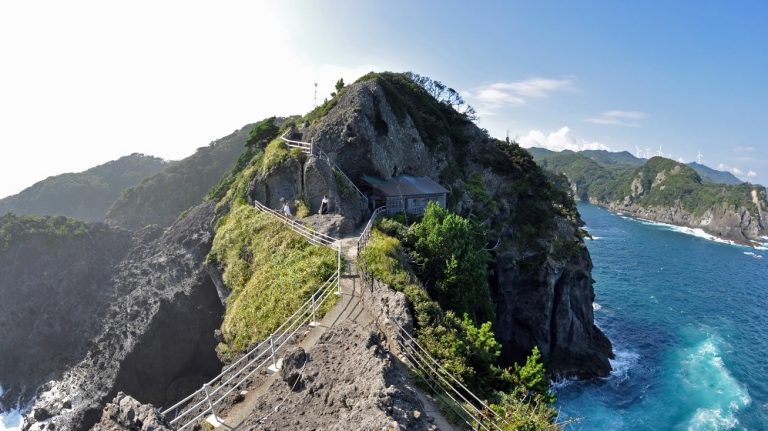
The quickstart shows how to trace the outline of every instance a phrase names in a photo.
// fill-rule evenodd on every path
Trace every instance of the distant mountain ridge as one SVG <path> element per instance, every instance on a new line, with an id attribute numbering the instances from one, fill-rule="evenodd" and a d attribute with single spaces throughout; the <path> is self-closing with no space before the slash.
<path id="1" fill-rule="evenodd" d="M 49 177 L 16 194 L 0 200 L 0 215 L 10 212 L 21 215 L 62 215 L 85 221 L 102 221 L 108 209 L 124 190 L 137 184 L 147 177 L 154 175 L 166 168 L 168 163 L 159 158 L 138 153 L 134 153 L 78 173 L 67 173 Z"/>
<path id="2" fill-rule="evenodd" d="M 527 149 L 532 156 L 537 160 L 553 157 L 558 154 L 579 154 L 585 156 L 590 159 L 603 166 L 629 166 L 638 167 L 644 164 L 648 159 L 638 158 L 627 151 L 615 152 L 604 150 L 584 150 L 576 152 L 569 150 L 565 150 L 558 152 L 543 148 L 536 147 L 532 147 Z M 744 182 L 729 172 L 717 170 L 700 163 L 695 162 L 691 162 L 686 164 L 696 171 L 705 182 L 733 185 Z"/>
<path id="3" fill-rule="evenodd" d="M 208 192 L 233 166 L 243 150 L 253 125 L 248 124 L 230 134 L 211 143 L 207 146 L 198 148 L 194 154 L 171 165 L 161 172 L 126 190 L 114 204 L 110 207 L 105 220 L 109 225 L 135 230 L 155 224 L 165 227 L 170 226 L 182 212 L 202 202 Z"/>
<path id="4" fill-rule="evenodd" d="M 726 184 L 708 181 L 691 166 L 660 157 L 654 157 L 636 166 L 618 163 L 609 164 L 619 159 L 630 160 L 625 154 L 617 157 L 612 156 L 619 153 L 601 153 L 597 158 L 601 163 L 583 152 L 553 152 L 534 148 L 532 153 L 539 164 L 550 172 L 565 175 L 575 197 L 635 217 L 661 222 L 701 229 L 717 237 L 748 245 L 764 241 L 763 237 L 768 235 L 768 204 L 765 187 L 748 183 Z M 696 164 L 713 178 L 729 180 L 726 174 L 715 170 Z"/>

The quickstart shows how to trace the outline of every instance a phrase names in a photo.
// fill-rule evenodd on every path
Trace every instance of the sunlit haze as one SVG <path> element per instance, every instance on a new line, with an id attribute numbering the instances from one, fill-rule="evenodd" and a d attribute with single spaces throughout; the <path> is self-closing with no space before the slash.
<path id="1" fill-rule="evenodd" d="M 542 146 L 554 149 L 606 148 L 694 161 L 700 151 L 703 162 L 752 182 L 768 183 L 768 145 L 763 131 L 768 112 L 766 5 L 758 2 L 651 2 L 530 3 L 403 2 L 310 1 L 252 2 L 67 2 L 3 2 L 0 6 L 0 141 L 2 145 L 0 197 L 18 192 L 47 176 L 81 170 L 136 152 L 177 160 L 246 124 L 273 115 L 301 114 L 313 108 L 314 82 L 318 82 L 318 102 L 327 98 L 339 76 L 349 83 L 370 70 L 413 71 L 442 81 L 461 92 L 480 114 L 479 124 L 500 139 L 508 135 L 526 146 Z"/>

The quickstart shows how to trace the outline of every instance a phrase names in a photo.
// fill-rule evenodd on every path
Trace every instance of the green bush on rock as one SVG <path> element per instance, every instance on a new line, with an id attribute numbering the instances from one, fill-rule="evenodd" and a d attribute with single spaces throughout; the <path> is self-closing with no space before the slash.
<path id="1" fill-rule="evenodd" d="M 231 290 L 222 326 L 223 335 L 229 351 L 240 351 L 270 334 L 305 301 L 315 292 L 317 288 L 335 272 L 337 256 L 332 250 L 308 243 L 305 239 L 269 215 L 244 204 L 238 204 L 220 221 L 209 258 L 222 268 L 224 281 Z"/>

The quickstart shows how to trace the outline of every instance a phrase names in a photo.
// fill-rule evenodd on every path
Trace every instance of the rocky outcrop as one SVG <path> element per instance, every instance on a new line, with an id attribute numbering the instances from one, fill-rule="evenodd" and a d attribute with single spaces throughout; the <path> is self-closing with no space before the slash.
<path id="1" fill-rule="evenodd" d="M 63 378 L 44 388 L 25 422 L 25 429 L 53 428 L 66 430 L 87 429 L 98 421 L 104 404 L 120 391 L 130 393 L 144 404 L 168 405 L 195 389 L 220 370 L 221 365 L 215 353 L 214 330 L 220 326 L 223 309 L 215 288 L 203 263 L 210 248 L 214 231 L 214 203 L 205 203 L 194 209 L 165 232 L 157 230 L 145 232 L 148 238 L 129 252 L 111 279 L 116 298 L 105 313 L 100 332 L 89 342 L 90 347 L 84 359 L 64 374 Z"/>
<path id="2" fill-rule="evenodd" d="M 87 225 L 82 235 L 66 238 L 54 238 L 44 233 L 34 234 L 20 241 L 15 241 L 5 250 L 0 249 L 0 349 L 0 382 L 5 391 L 0 396 L 0 407 L 13 406 L 17 401 L 23 406 L 30 402 L 38 387 L 50 380 L 60 378 L 64 371 L 75 364 L 85 355 L 89 341 L 99 332 L 106 309 L 117 296 L 110 277 L 138 238 L 132 238 L 130 232 L 111 229 L 102 224 Z"/>
<path id="3" fill-rule="evenodd" d="M 158 412 L 154 406 L 150 404 L 142 404 L 133 398 L 121 392 L 119 392 L 112 402 L 107 404 L 103 411 L 101 419 L 92 429 L 94 431 L 171 431 L 172 429 Z"/>
<path id="4" fill-rule="evenodd" d="M 275 381 L 261 398 L 248 419 L 240 428 L 263 430 L 312 429 L 321 430 L 436 430 L 418 397 L 406 370 L 385 350 L 380 346 L 377 332 L 364 329 L 350 321 L 346 321 L 329 329 L 307 355 L 301 348 L 287 354 L 281 372 L 281 379 Z"/>
<path id="5" fill-rule="evenodd" d="M 752 246 L 765 242 L 764 238 L 768 233 L 768 203 L 765 188 L 746 184 L 735 186 L 717 186 L 702 184 L 701 179 L 684 165 L 656 158 L 647 163 L 656 166 L 664 164 L 673 166 L 660 169 L 656 172 L 652 182 L 647 181 L 646 170 L 652 172 L 652 167 L 645 166 L 638 169 L 630 183 L 630 194 L 615 200 L 595 199 L 594 202 L 609 209 L 632 217 L 698 229 L 716 237 L 737 243 Z M 693 202 L 685 195 L 708 190 L 708 194 L 702 194 L 705 198 Z M 667 187 L 674 187 L 676 195 L 668 196 L 671 189 Z M 681 187 L 678 183 L 683 183 L 686 187 Z"/>
<path id="6" fill-rule="evenodd" d="M 538 256 L 515 256 L 513 251 L 501 252 L 498 257 L 498 288 L 499 304 L 495 333 L 501 339 L 503 348 L 502 355 L 512 362 L 523 362 L 530 345 L 539 346 L 543 357 L 548 359 L 548 368 L 560 375 L 586 378 L 603 375 L 611 368 L 608 359 L 613 357 L 610 340 L 595 326 L 592 305 L 595 299 L 591 276 L 592 264 L 589 254 L 584 252 L 574 253 L 564 261 L 552 257 L 553 251 L 538 270 L 529 272 L 521 271 L 520 260 L 536 260 Z M 571 225 L 561 224 L 562 237 L 570 238 L 573 234 Z"/>
<path id="7" fill-rule="evenodd" d="M 322 157 L 308 157 L 301 153 L 300 157 L 292 156 L 256 175 L 249 184 L 247 193 L 250 203 L 256 200 L 271 208 L 280 210 L 286 201 L 295 212 L 295 201 L 304 200 L 309 204 L 310 215 L 315 216 L 318 212 L 323 196 L 328 196 L 330 203 L 328 216 L 320 217 L 308 217 L 303 221 L 328 235 L 343 236 L 349 234 L 364 221 L 368 213 L 358 195 L 344 177 L 340 174 Z"/>
<path id="8" fill-rule="evenodd" d="M 633 217 L 652 221 L 699 229 L 713 236 L 740 244 L 752 246 L 764 242 L 764 237 L 768 232 L 768 217 L 756 217 L 743 207 L 738 207 L 724 202 L 710 208 L 700 215 L 695 214 L 685 209 L 679 202 L 672 206 L 650 206 L 640 205 L 629 200 L 619 202 L 596 202 L 612 211 L 617 212 Z M 763 204 L 757 208 L 765 206 Z"/>
<path id="9" fill-rule="evenodd" d="M 452 191 L 448 200 L 452 210 L 480 219 L 488 229 L 489 244 L 500 243 L 496 258 L 496 276 L 491 282 L 497 305 L 495 332 L 502 342 L 505 364 L 524 358 L 534 346 L 539 346 L 548 369 L 553 375 L 606 376 L 610 370 L 608 358 L 612 357 L 610 342 L 594 324 L 592 309 L 593 292 L 589 254 L 575 230 L 579 220 L 568 220 L 537 195 L 545 193 L 545 181 L 539 185 L 526 175 L 537 168 L 531 159 L 529 166 L 518 167 L 488 135 L 471 123 L 459 120 L 438 125 L 429 130 L 418 127 L 410 112 L 394 106 L 404 102 L 391 100 L 394 96 L 381 81 L 374 79 L 351 85 L 344 90 L 335 107 L 318 122 L 298 131 L 302 140 L 311 142 L 324 151 L 361 187 L 361 175 L 374 175 L 385 179 L 401 174 L 431 177 Z M 526 214 L 540 212 L 541 234 L 530 245 L 520 240 Z M 580 245 L 574 257 L 555 256 L 553 245 L 558 239 Z M 480 184 L 481 195 L 471 192 L 471 184 Z M 420 106 L 419 110 L 428 111 L 432 108 Z M 553 230 L 544 225 L 560 226 Z"/>

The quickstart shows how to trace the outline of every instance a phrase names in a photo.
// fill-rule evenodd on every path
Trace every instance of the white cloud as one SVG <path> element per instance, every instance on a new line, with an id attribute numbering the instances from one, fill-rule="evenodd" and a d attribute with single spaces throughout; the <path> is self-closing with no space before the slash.
<path id="1" fill-rule="evenodd" d="M 758 175 L 755 171 L 749 170 L 747 174 L 747 177 L 752 178 L 754 178 L 758 176 Z"/>
<path id="2" fill-rule="evenodd" d="M 729 172 L 739 177 L 744 177 L 744 172 L 740 169 L 736 167 L 732 167 L 727 165 L 723 163 L 719 163 L 718 166 L 718 170 Z M 752 173 L 756 175 L 757 174 L 752 171 L 749 172 Z M 748 172 L 746 176 L 750 176 Z"/>
<path id="3" fill-rule="evenodd" d="M 556 131 L 545 133 L 539 130 L 531 130 L 525 135 L 516 140 L 522 146 L 527 148 L 532 147 L 540 147 L 555 151 L 570 150 L 574 151 L 587 150 L 610 150 L 609 147 L 597 141 L 590 141 L 583 139 L 578 139 L 572 136 L 570 127 L 565 126 Z"/>
<path id="4" fill-rule="evenodd" d="M 680 163 L 685 163 L 684 159 L 681 157 L 680 157 L 676 160 Z"/>
<path id="5" fill-rule="evenodd" d="M 596 124 L 625 126 L 630 127 L 638 127 L 640 121 L 647 117 L 646 113 L 639 111 L 608 110 L 610 111 L 605 111 L 594 117 L 585 119 L 584 121 Z"/>
<path id="6" fill-rule="evenodd" d="M 528 98 L 545 98 L 551 93 L 572 88 L 572 79 L 555 79 L 536 77 L 524 80 L 508 82 L 499 82 L 481 86 L 469 91 L 463 91 L 462 95 L 476 107 L 481 115 L 493 115 L 498 109 L 508 107 L 518 107 L 526 104 Z"/>
<path id="7" fill-rule="evenodd" d="M 742 153 L 745 152 L 754 152 L 755 150 L 755 148 L 751 146 L 737 146 L 732 149 L 736 152 Z"/>

